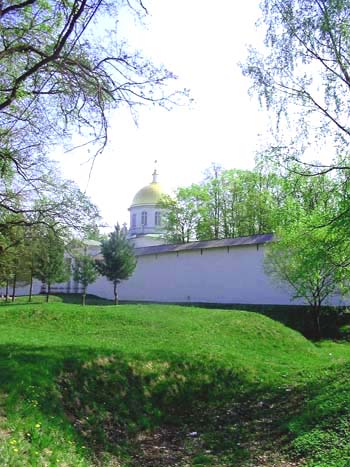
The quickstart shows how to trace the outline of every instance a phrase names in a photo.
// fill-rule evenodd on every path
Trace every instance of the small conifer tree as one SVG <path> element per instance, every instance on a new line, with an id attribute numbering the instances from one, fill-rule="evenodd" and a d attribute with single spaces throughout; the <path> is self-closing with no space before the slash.
<path id="1" fill-rule="evenodd" d="M 124 232 L 120 228 L 118 223 L 113 232 L 110 233 L 107 239 L 102 241 L 101 250 L 103 260 L 97 262 L 98 271 L 110 281 L 113 283 L 114 297 L 114 302 L 116 306 L 118 303 L 118 285 L 121 281 L 129 278 L 132 274 L 136 266 L 136 259 L 134 254 L 132 245 L 127 240 Z"/>

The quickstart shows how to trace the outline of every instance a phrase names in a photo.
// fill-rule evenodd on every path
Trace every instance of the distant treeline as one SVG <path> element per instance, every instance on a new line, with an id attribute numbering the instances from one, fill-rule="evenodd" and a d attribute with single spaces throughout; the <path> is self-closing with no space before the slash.
<path id="1" fill-rule="evenodd" d="M 164 196 L 161 205 L 167 211 L 163 219 L 166 230 L 166 238 L 169 242 L 184 243 L 193 240 L 217 239 L 273 232 L 289 224 L 297 221 L 299 217 L 312 212 L 317 206 L 328 216 L 336 217 L 349 195 L 347 179 L 336 179 L 326 174 L 316 177 L 308 176 L 289 169 L 288 173 L 284 173 L 280 166 L 270 164 L 265 161 L 260 161 L 253 170 L 224 169 L 214 164 L 207 171 L 202 182 L 186 187 L 179 187 L 172 196 Z"/>

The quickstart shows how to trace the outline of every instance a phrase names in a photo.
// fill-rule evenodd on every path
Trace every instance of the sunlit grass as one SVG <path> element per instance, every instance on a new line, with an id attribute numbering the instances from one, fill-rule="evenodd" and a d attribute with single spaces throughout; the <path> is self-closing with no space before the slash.
<path id="1" fill-rule="evenodd" d="M 239 427 L 238 420 L 223 418 L 222 427 L 219 431 L 211 418 L 214 413 L 226 413 L 228 408 L 238 404 L 252 408 L 240 416 L 253 420 L 258 401 L 273 401 L 281 408 L 291 393 L 295 399 L 288 412 L 276 415 L 275 425 L 283 427 L 289 432 L 287 446 L 295 456 L 306 456 L 320 463 L 320 457 L 312 454 L 307 433 L 320 428 L 321 420 L 330 419 L 342 410 L 342 427 L 346 426 L 350 411 L 340 403 L 342 396 L 335 399 L 339 386 L 328 384 L 333 375 L 347 388 L 346 375 L 350 358 L 350 345 L 325 342 L 317 346 L 290 329 L 261 315 L 239 311 L 212 310 L 166 305 L 81 306 L 62 302 L 62 298 L 53 298 L 51 303 L 42 303 L 35 297 L 33 303 L 19 302 L 2 306 L 0 312 L 0 466 L 67 466 L 116 465 L 117 461 L 127 467 L 132 456 L 134 439 L 138 433 L 167 425 L 183 426 L 201 431 L 203 452 L 194 452 L 193 457 L 213 459 L 211 465 L 223 465 L 228 461 L 243 466 L 248 455 L 247 446 L 255 434 Z M 341 442 L 337 451 L 338 459 L 348 455 Z M 321 398 L 325 396 L 322 412 L 318 412 L 316 402 Z M 206 455 L 208 448 L 214 454 Z M 193 425 L 200 419 L 200 426 Z"/>

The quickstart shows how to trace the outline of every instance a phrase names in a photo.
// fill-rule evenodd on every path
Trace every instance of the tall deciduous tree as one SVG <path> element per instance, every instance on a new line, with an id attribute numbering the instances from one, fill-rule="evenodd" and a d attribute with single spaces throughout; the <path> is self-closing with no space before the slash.
<path id="1" fill-rule="evenodd" d="M 46 288 L 46 300 L 48 303 L 52 284 L 57 283 L 61 283 L 68 279 L 71 272 L 65 259 L 65 245 L 63 240 L 53 229 L 49 228 L 42 229 L 40 236 L 36 239 L 39 244 L 35 251 L 34 262 L 34 276 L 45 284 Z"/>
<path id="2" fill-rule="evenodd" d="M 23 216 L 12 214 L 4 213 L 0 211 L 0 217 L 8 223 L 0 231 L 0 282 L 6 284 L 6 296 L 8 296 L 11 287 L 12 300 L 14 300 L 17 283 L 25 284 L 30 282 L 29 264 L 30 260 L 29 254 L 26 243 L 26 231 L 22 224 Z"/>
<path id="3" fill-rule="evenodd" d="M 2 72 L 0 82 L 0 114 L 5 161 L 19 162 L 19 169 L 28 167 L 23 152 L 30 150 L 26 143 L 46 145 L 61 136 L 65 137 L 70 124 L 89 129 L 93 137 L 105 144 L 107 127 L 106 112 L 125 103 L 131 107 L 147 101 L 166 105 L 169 101 L 162 88 L 166 80 L 175 77 L 164 68 L 154 66 L 138 52 L 130 52 L 125 43 L 117 35 L 117 18 L 123 9 L 143 17 L 146 11 L 141 1 L 77 0 L 66 2 L 61 0 L 13 2 L 5 0 L 2 4 L 0 14 L 1 35 L 0 40 L 0 61 Z M 12 144 L 16 135 L 17 145 Z M 25 138 L 20 142 L 19 134 Z"/>
<path id="4" fill-rule="evenodd" d="M 206 172 L 204 181 L 202 184 L 202 191 L 200 199 L 200 220 L 197 226 L 197 234 L 198 238 L 217 239 L 222 236 L 221 230 L 223 214 L 223 200 L 224 196 L 223 175 L 223 169 L 218 165 L 213 163 L 210 168 Z"/>
<path id="5" fill-rule="evenodd" d="M 223 170 L 214 165 L 207 173 L 202 183 L 178 189 L 173 198 L 165 196 L 160 206 L 166 210 L 164 225 L 167 232 L 166 237 L 169 241 L 183 243 L 192 240 L 207 240 L 250 235 L 269 232 L 273 230 L 275 225 L 274 213 L 280 202 L 281 179 L 273 173 L 264 173 L 258 168 L 252 171 L 230 170 Z"/>
<path id="6" fill-rule="evenodd" d="M 132 274 L 136 266 L 136 259 L 134 254 L 132 245 L 128 241 L 124 233 L 118 224 L 115 228 L 114 231 L 109 234 L 107 239 L 102 240 L 101 247 L 102 260 L 97 261 L 97 267 L 100 274 L 104 276 L 113 283 L 114 303 L 118 305 L 118 285 L 121 281 L 129 278 Z"/>
<path id="7" fill-rule="evenodd" d="M 119 16 L 125 16 L 128 12 L 136 17 L 143 17 L 147 12 L 141 0 L 47 0 L 29 0 L 23 1 L 3 0 L 0 7 L 0 207 L 8 211 L 29 214 L 39 208 L 32 199 L 42 199 L 50 188 L 51 193 L 55 191 L 49 159 L 45 155 L 52 150 L 52 144 L 69 142 L 73 130 L 80 134 L 80 145 L 95 143 L 94 155 L 102 151 L 107 141 L 108 116 L 111 111 L 122 106 L 128 106 L 135 117 L 135 110 L 139 105 L 149 103 L 165 106 L 172 106 L 176 93 L 165 86 L 174 75 L 163 67 L 154 65 L 138 51 L 129 50 L 125 41 L 117 35 Z M 54 198 L 50 196 L 51 202 L 45 208 L 55 210 Z"/>
<path id="8" fill-rule="evenodd" d="M 275 115 L 276 128 L 275 155 L 284 162 L 297 161 L 314 169 L 314 173 L 350 169 L 348 149 L 350 138 L 349 118 L 350 114 L 350 84 L 349 63 L 350 41 L 350 0 L 261 0 L 262 16 L 261 24 L 265 32 L 265 48 L 251 49 L 247 62 L 242 69 L 253 81 L 252 89 Z M 318 142 L 327 143 L 334 153 L 329 163 L 307 163 L 302 158 L 304 150 L 311 145 L 314 152 Z M 304 167 L 299 166 L 299 172 Z"/>
<path id="9" fill-rule="evenodd" d="M 59 226 L 67 232 L 82 232 L 91 225 L 99 221 L 99 211 L 87 195 L 82 192 L 74 182 L 63 180 L 60 176 L 57 166 L 51 163 L 42 167 L 31 175 L 36 178 L 36 182 L 25 184 L 15 173 L 5 184 L 4 192 L 1 192 L 2 181 L 0 177 L 0 232 L 4 232 L 12 226 L 22 226 L 31 228 L 36 225 L 48 225 L 52 227 Z"/>
<path id="10" fill-rule="evenodd" d="M 273 280 L 289 287 L 292 298 L 304 300 L 310 305 L 315 337 L 321 337 L 320 320 L 321 306 L 334 295 L 347 295 L 350 289 L 350 245 L 347 232 L 330 221 L 337 217 L 341 209 L 341 203 L 344 193 L 337 191 L 337 181 L 328 175 L 324 174 L 314 177 L 306 177 L 299 174 L 292 173 L 287 177 L 283 178 L 282 183 L 284 197 L 283 202 L 275 213 L 277 241 L 268 246 L 265 262 L 266 271 L 272 276 Z"/>
<path id="11" fill-rule="evenodd" d="M 275 282 L 288 286 L 293 299 L 301 299 L 310 305 L 315 337 L 320 339 L 321 335 L 320 320 L 321 306 L 334 295 L 345 295 L 349 294 L 350 278 L 350 244 L 339 240 L 339 236 L 334 235 L 334 231 L 328 227 L 316 228 L 312 227 L 312 222 L 319 222 L 319 219 L 309 217 L 289 226 L 288 229 L 281 229 L 278 234 L 278 240 L 268 247 L 265 259 L 265 269 L 272 277 Z"/>
<path id="12" fill-rule="evenodd" d="M 165 236 L 166 241 L 170 243 L 186 243 L 196 238 L 196 233 L 198 222 L 200 217 L 199 210 L 199 200 L 202 196 L 203 193 L 199 185 L 194 184 L 189 187 L 182 187 L 176 190 L 174 198 L 167 195 L 164 195 L 160 203 L 160 207 L 165 210 L 163 217 L 163 222 L 166 233 Z"/>
<path id="13" fill-rule="evenodd" d="M 74 280 L 79 283 L 82 284 L 83 288 L 82 301 L 82 305 L 84 306 L 86 302 L 86 291 L 89 284 L 93 283 L 96 279 L 98 275 L 97 267 L 95 260 L 86 254 L 81 255 L 74 258 L 75 262 L 74 267 Z"/>

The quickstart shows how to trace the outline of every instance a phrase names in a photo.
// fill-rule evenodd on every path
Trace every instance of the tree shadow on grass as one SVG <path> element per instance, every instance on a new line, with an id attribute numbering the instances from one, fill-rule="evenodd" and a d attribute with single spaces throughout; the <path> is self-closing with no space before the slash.
<path id="1" fill-rule="evenodd" d="M 30 303 L 28 300 L 28 296 L 17 296 L 13 303 L 10 298 L 8 301 L 2 300 L 0 302 L 0 306 L 15 305 L 30 305 L 41 304 L 46 302 L 46 295 L 42 294 L 40 295 L 33 295 Z M 81 294 L 55 294 L 49 296 L 49 303 L 60 303 L 75 304 L 82 305 L 82 298 Z M 106 299 L 93 295 L 88 294 L 86 297 L 86 306 L 92 305 L 95 306 L 115 306 L 113 301 Z"/>
<path id="2" fill-rule="evenodd" d="M 97 306 L 115 306 L 113 301 L 96 296 L 95 295 L 87 294 L 86 297 L 86 306 L 92 305 Z M 77 304 L 81 305 L 82 303 L 82 295 L 80 294 L 56 294 L 57 297 L 64 303 Z"/>
<path id="3" fill-rule="evenodd" d="M 148 465 L 137 452 L 139 445 L 137 439 L 140 433 L 150 433 L 169 426 L 176 435 L 184 455 L 199 457 L 203 454 L 216 465 L 220 465 L 220 458 L 237 466 L 244 465 L 245 460 L 259 452 L 274 449 L 285 440 L 287 422 L 293 414 L 300 412 L 305 392 L 286 388 L 263 387 L 248 381 L 244 374 L 229 368 L 224 368 L 216 361 L 199 361 L 169 352 L 150 352 L 142 357 L 126 356 L 120 353 L 72 347 L 38 347 L 10 345 L 0 347 L 0 392 L 8 395 L 5 404 L 8 418 L 21 418 L 23 431 L 33 418 L 39 414 L 45 422 L 45 429 L 55 431 L 59 430 L 63 436 L 74 436 L 76 444 L 88 447 L 86 455 L 98 460 L 106 452 L 116 456 L 138 456 L 135 465 Z M 153 460 L 153 466 L 162 465 L 161 461 Z M 189 433 L 196 433 L 195 437 L 189 438 Z"/>

